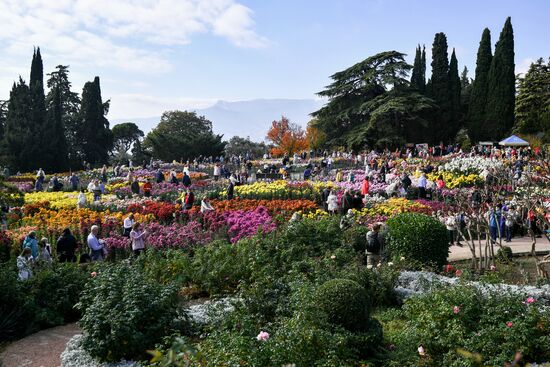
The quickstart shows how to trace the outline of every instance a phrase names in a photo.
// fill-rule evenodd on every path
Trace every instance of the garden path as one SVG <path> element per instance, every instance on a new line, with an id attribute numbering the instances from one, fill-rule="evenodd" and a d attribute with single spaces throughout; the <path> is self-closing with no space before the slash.
<path id="1" fill-rule="evenodd" d="M 531 239 L 528 237 L 517 237 L 512 239 L 512 242 L 509 243 L 503 242 L 503 246 L 510 246 L 514 254 L 523 254 L 530 253 L 531 249 Z M 449 262 L 450 261 L 466 260 L 472 258 L 471 252 L 467 245 L 464 245 L 464 247 L 460 247 L 455 245 L 450 248 Z M 536 251 L 539 252 L 550 252 L 550 242 L 544 236 L 541 238 L 537 238 Z M 497 245 L 494 250 L 497 251 L 498 247 Z"/>
<path id="2" fill-rule="evenodd" d="M 60 355 L 65 350 L 67 341 L 75 335 L 82 333 L 76 323 L 72 323 L 66 325 L 43 330 L 8 345 L 4 351 L 0 354 L 0 365 L 3 367 L 60 367 Z"/>

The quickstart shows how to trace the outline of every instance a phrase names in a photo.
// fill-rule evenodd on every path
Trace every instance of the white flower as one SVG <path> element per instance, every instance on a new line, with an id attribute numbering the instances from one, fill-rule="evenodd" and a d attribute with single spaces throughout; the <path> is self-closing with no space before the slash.
<path id="1" fill-rule="evenodd" d="M 388 262 L 387 265 L 389 266 L 393 266 L 394 265 L 393 262 Z"/>
<path id="2" fill-rule="evenodd" d="M 402 256 L 401 258 L 400 256 L 400 261 L 404 261 L 405 259 L 406 258 Z"/>
<path id="3" fill-rule="evenodd" d="M 369 264 L 368 266 L 367 264 L 367 269 L 372 269 L 373 267 L 373 265 Z"/>

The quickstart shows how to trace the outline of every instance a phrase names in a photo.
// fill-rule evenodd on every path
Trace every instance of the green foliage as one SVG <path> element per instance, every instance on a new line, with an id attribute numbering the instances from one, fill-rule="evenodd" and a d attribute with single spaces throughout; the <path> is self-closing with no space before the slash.
<path id="1" fill-rule="evenodd" d="M 492 139 L 502 139 L 512 128 L 514 123 L 515 89 L 515 85 L 514 40 L 513 30 L 510 17 L 508 17 L 501 32 L 499 40 L 495 47 L 495 53 L 491 63 L 488 75 L 487 107 L 486 112 L 486 130 Z"/>
<path id="2" fill-rule="evenodd" d="M 351 246 L 356 251 L 360 253 L 364 253 L 366 249 L 366 235 L 370 229 L 366 226 L 360 225 L 354 225 L 349 228 L 345 230 L 343 234 L 344 236 L 344 243 Z"/>
<path id="3" fill-rule="evenodd" d="M 105 116 L 108 111 L 109 102 L 103 103 L 101 95 L 100 82 L 99 77 L 95 77 L 93 82 L 87 82 L 84 86 L 82 94 L 82 101 L 80 113 L 80 122 L 76 136 L 77 140 L 81 141 L 82 147 L 83 159 L 87 162 L 93 165 L 99 165 L 108 163 L 108 154 L 111 149 L 113 142 L 113 137 L 109 127 L 109 122 Z"/>
<path id="4" fill-rule="evenodd" d="M 264 142 L 258 143 L 251 141 L 249 137 L 245 138 L 235 136 L 230 139 L 225 147 L 225 151 L 228 156 L 232 156 L 232 155 L 245 157 L 247 153 L 256 158 L 262 157 L 264 153 L 268 152 L 268 148 Z"/>
<path id="5" fill-rule="evenodd" d="M 78 320 L 80 314 L 73 306 L 78 302 L 85 284 L 90 278 L 89 272 L 85 271 L 77 265 L 69 264 L 54 264 L 53 266 L 35 270 L 33 277 L 26 281 L 18 281 L 17 276 L 17 270 L 10 264 L 1 264 L 0 269 L 0 284 L 2 284 L 2 292 L 0 292 L 0 341 L 12 339 L 23 336 L 34 331 L 44 328 L 60 325 Z"/>
<path id="6" fill-rule="evenodd" d="M 475 78 L 472 87 L 468 120 L 468 129 L 474 142 L 491 138 L 488 134 L 489 132 L 485 126 L 488 86 L 488 77 L 492 58 L 490 29 L 485 28 L 478 48 L 475 74 Z"/>
<path id="7" fill-rule="evenodd" d="M 133 122 L 127 122 L 115 125 L 114 125 L 112 129 L 113 137 L 113 146 L 115 151 L 126 152 L 129 150 L 133 143 L 134 143 L 144 136 L 144 132 Z"/>
<path id="8" fill-rule="evenodd" d="M 500 248 L 499 248 L 497 252 L 496 256 L 499 261 L 504 263 L 509 262 L 511 262 L 513 257 L 513 253 L 512 249 L 508 246 L 504 246 Z"/>
<path id="9" fill-rule="evenodd" d="M 415 88 L 421 93 L 425 93 L 426 87 L 425 70 L 426 72 L 425 47 L 421 49 L 419 44 L 416 51 L 412 73 L 411 78 L 411 87 Z"/>
<path id="10" fill-rule="evenodd" d="M 251 243 L 245 242 L 241 243 L 240 241 L 234 244 L 220 240 L 203 247 L 197 249 L 193 258 L 193 269 L 192 276 L 194 285 L 195 284 L 212 295 L 228 293 L 233 292 L 241 281 L 246 281 L 250 276 L 250 271 L 248 265 L 247 247 Z"/>
<path id="11" fill-rule="evenodd" d="M 401 213 L 389 219 L 386 223 L 389 229 L 389 237 L 387 242 L 387 247 L 388 255 L 392 258 L 404 257 L 410 260 L 419 262 L 424 265 L 433 265 L 440 267 L 446 264 L 449 250 L 446 227 L 435 218 L 423 214 L 415 213 Z"/>
<path id="12" fill-rule="evenodd" d="M 0 283 L 2 287 L 0 294 L 0 342 L 4 342 L 27 334 L 31 332 L 33 328 L 34 306 L 33 304 L 34 300 L 32 296 L 26 292 L 22 282 L 18 281 L 17 271 L 12 264 L 0 264 Z"/>
<path id="13" fill-rule="evenodd" d="M 183 324 L 177 324 L 186 318 L 178 320 L 179 308 L 176 288 L 172 286 L 164 286 L 147 277 L 140 267 L 124 264 L 110 265 L 106 264 L 98 270 L 97 276 L 86 286 L 81 299 L 77 307 L 83 314 L 80 324 L 85 332 L 83 346 L 93 356 L 103 361 L 116 361 L 123 358 L 132 359 L 139 359 L 145 356 L 146 350 L 151 349 L 165 336 L 177 331 Z"/>
<path id="14" fill-rule="evenodd" d="M 457 60 L 454 48 L 453 49 L 449 65 L 449 98 L 450 116 L 449 135 L 447 139 L 454 137 L 459 129 L 459 125 L 462 119 L 461 106 L 461 81 L 459 76 L 458 67 L 458 60 Z"/>
<path id="15" fill-rule="evenodd" d="M 219 156 L 223 151 L 225 145 L 221 140 L 223 136 L 214 134 L 212 130 L 212 122 L 202 116 L 198 116 L 195 112 L 181 111 L 168 111 L 163 113 L 161 120 L 155 129 L 154 129 L 145 137 L 144 146 L 152 151 L 154 156 L 166 161 L 195 158 L 200 155 L 207 156 Z"/>
<path id="16" fill-rule="evenodd" d="M 480 355 L 486 365 L 502 366 L 514 359 L 515 352 L 522 353 L 524 362 L 546 362 L 550 356 L 550 345 L 548 338 L 548 324 L 550 320 L 550 310 L 538 307 L 536 299 L 531 305 L 518 296 L 507 294 L 500 289 L 485 294 L 471 286 L 458 286 L 436 290 L 425 295 L 411 298 L 407 300 L 402 311 L 392 311 L 380 317 L 385 326 L 387 341 L 395 345 L 395 351 L 390 356 L 391 361 L 390 366 L 410 366 L 429 360 L 431 365 L 452 366 L 475 365 L 473 360 L 466 360 L 457 352 L 458 348 Z M 420 357 L 416 349 L 421 345 L 425 348 L 426 356 Z"/>
<path id="17" fill-rule="evenodd" d="M 324 283 L 317 289 L 316 300 L 319 307 L 327 316 L 330 323 L 341 326 L 351 331 L 364 331 L 368 328 L 369 314 L 368 303 L 366 290 L 359 284 L 353 280 L 345 279 L 334 279 Z"/>
<path id="18" fill-rule="evenodd" d="M 457 134 L 455 139 L 456 143 L 460 145 L 461 149 L 465 152 L 469 151 L 472 147 L 472 143 L 470 138 L 468 134 L 468 130 L 467 130 L 463 128 L 459 130 Z"/>
<path id="19" fill-rule="evenodd" d="M 515 114 L 516 119 L 514 131 L 521 134 L 536 134 L 541 132 L 548 135 L 550 131 L 550 58 L 546 65 L 543 59 L 539 58 L 536 62 L 531 64 L 530 68 L 524 76 L 517 79 L 518 83 L 518 93 L 516 97 Z"/>
<path id="20" fill-rule="evenodd" d="M 150 248 L 138 257 L 137 264 L 141 265 L 146 277 L 162 284 L 167 284 L 186 285 L 191 281 L 192 269 L 192 260 L 187 252 L 171 249 L 161 251 Z"/>

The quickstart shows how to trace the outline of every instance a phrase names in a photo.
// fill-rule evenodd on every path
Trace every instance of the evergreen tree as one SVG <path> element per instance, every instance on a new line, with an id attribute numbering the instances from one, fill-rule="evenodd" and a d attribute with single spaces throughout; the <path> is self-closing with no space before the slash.
<path id="1" fill-rule="evenodd" d="M 0 141 L 3 139 L 4 135 L 5 125 L 7 117 L 8 107 L 8 102 L 10 101 L 4 100 L 0 100 Z"/>
<path id="2" fill-rule="evenodd" d="M 468 121 L 468 114 L 470 107 L 470 99 L 472 88 L 472 82 L 468 75 L 469 70 L 465 65 L 460 77 L 461 91 L 460 102 L 461 118 L 460 125 L 469 135 L 468 126 L 469 128 Z"/>
<path id="3" fill-rule="evenodd" d="M 547 65 L 541 57 L 537 62 L 532 63 L 527 73 L 522 78 L 518 78 L 518 92 L 516 100 L 515 109 L 516 122 L 514 128 L 514 132 L 524 134 L 529 134 L 544 133 L 547 141 L 550 136 L 550 58 Z"/>
<path id="4" fill-rule="evenodd" d="M 104 104 L 101 97 L 100 82 L 99 77 L 95 77 L 93 82 L 87 82 L 84 86 L 82 94 L 82 101 L 80 115 L 80 125 L 77 132 L 77 139 L 81 142 L 83 157 L 85 161 L 93 165 L 99 165 L 108 163 L 108 156 L 113 144 L 112 132 L 109 129 L 109 123 L 105 116 L 108 111 L 108 102 Z"/>
<path id="5" fill-rule="evenodd" d="M 32 118 L 30 90 L 23 80 L 19 77 L 19 83 L 14 83 L 11 91 L 5 125 L 4 138 L 2 142 L 2 157 L 3 163 L 9 166 L 12 171 L 21 171 L 26 172 L 36 167 L 36 156 L 32 148 L 36 145 L 36 137 L 33 136 L 32 123 Z"/>
<path id="6" fill-rule="evenodd" d="M 503 138 L 513 128 L 514 118 L 515 94 L 515 74 L 514 51 L 514 41 L 513 30 L 510 17 L 508 17 L 501 32 L 499 40 L 495 47 L 495 53 L 490 66 L 488 77 L 487 107 L 486 114 L 486 123 L 488 138 L 495 139 Z"/>
<path id="7" fill-rule="evenodd" d="M 450 113 L 449 130 L 452 138 L 457 133 L 460 127 L 461 115 L 461 81 L 459 77 L 458 68 L 458 62 L 456 56 L 454 48 L 450 59 L 449 70 L 449 81 Z"/>
<path id="8" fill-rule="evenodd" d="M 39 47 L 34 52 L 31 65 L 30 80 L 31 113 L 32 113 L 31 121 L 29 126 L 31 134 L 36 138 L 32 148 L 35 157 L 34 161 L 36 165 L 41 167 L 48 171 L 52 170 L 47 160 L 50 155 L 48 151 L 49 149 L 49 143 L 45 136 L 48 135 L 46 123 L 46 111 L 44 87 L 43 76 L 43 64 Z"/>
<path id="9" fill-rule="evenodd" d="M 420 45 L 418 45 L 414 61 L 411 79 L 411 86 L 423 94 L 425 91 L 425 83 L 426 85 L 425 76 L 425 50 L 421 51 Z M 424 60 L 423 58 L 422 54 L 424 56 Z"/>
<path id="10" fill-rule="evenodd" d="M 452 121 L 453 117 L 452 113 L 449 76 L 449 68 L 447 39 L 445 34 L 441 32 L 435 35 L 432 51 L 432 66 L 431 89 L 428 94 L 437 102 L 440 110 L 438 115 L 432 123 L 431 130 L 433 133 L 432 142 L 444 141 L 448 141 L 451 137 L 454 128 Z"/>
<path id="11" fill-rule="evenodd" d="M 470 103 L 468 117 L 468 130 L 473 141 L 478 141 L 490 138 L 489 131 L 485 128 L 489 70 L 492 62 L 491 39 L 490 30 L 485 28 L 482 35 L 477 54 L 475 74 L 475 79 L 472 85 Z"/>
<path id="12" fill-rule="evenodd" d="M 62 118 L 63 114 L 60 89 L 56 88 L 50 92 L 53 94 L 53 99 L 48 111 L 47 128 L 44 132 L 44 140 L 47 148 L 44 153 L 46 155 L 45 160 L 48 164 L 49 168 L 54 172 L 62 172 L 69 168 L 68 161 L 67 143 L 66 143 Z"/>
<path id="13" fill-rule="evenodd" d="M 71 90 L 71 85 L 68 74 L 69 74 L 68 66 L 62 65 L 57 65 L 56 70 L 48 74 L 49 78 L 47 82 L 47 86 L 50 90 L 46 98 L 46 103 L 48 110 L 52 110 L 54 103 L 55 95 L 54 91 L 59 91 L 60 96 L 63 129 L 68 150 L 68 159 L 70 168 L 80 168 L 82 160 L 82 147 L 76 136 L 79 127 L 80 117 L 80 99 L 79 95 Z"/>

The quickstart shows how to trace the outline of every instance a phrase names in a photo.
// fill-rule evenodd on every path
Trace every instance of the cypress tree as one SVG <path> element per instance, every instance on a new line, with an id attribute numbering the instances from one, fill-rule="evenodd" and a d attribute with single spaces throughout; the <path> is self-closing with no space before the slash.
<path id="1" fill-rule="evenodd" d="M 30 132 L 35 138 L 35 142 L 32 147 L 28 148 L 32 150 L 35 157 L 34 161 L 36 165 L 41 167 L 48 171 L 52 168 L 48 162 L 49 152 L 49 143 L 45 136 L 49 134 L 46 131 L 47 127 L 46 120 L 46 109 L 43 76 L 43 63 L 39 47 L 34 51 L 31 65 L 30 80 L 29 89 L 30 87 L 31 106 L 32 116 L 30 126 Z"/>
<path id="2" fill-rule="evenodd" d="M 82 94 L 81 115 L 81 123 L 78 134 L 78 138 L 82 143 L 82 147 L 84 158 L 90 164 L 95 165 L 106 164 L 108 160 L 108 155 L 113 143 L 112 134 L 109 128 L 109 122 L 104 116 L 107 112 L 108 107 L 102 102 L 99 77 L 95 77 L 93 82 L 87 82 L 84 86 Z"/>
<path id="3" fill-rule="evenodd" d="M 486 121 L 488 136 L 493 139 L 499 139 L 504 137 L 512 129 L 514 122 L 515 90 L 514 35 L 510 17 L 508 17 L 501 32 L 499 39 L 495 47 L 495 53 L 490 66 L 488 77 L 488 87 L 487 100 Z"/>
<path id="4" fill-rule="evenodd" d="M 422 53 L 420 45 L 418 45 L 415 56 L 412 74 L 411 79 L 411 87 L 412 87 L 422 93 L 425 92 L 425 59 L 423 64 Z M 425 51 L 423 56 L 425 57 Z"/>
<path id="5" fill-rule="evenodd" d="M 454 48 L 450 59 L 449 70 L 449 77 L 450 117 L 449 126 L 450 136 L 454 137 L 460 127 L 461 113 L 461 82 L 458 71 L 458 62 L 456 56 Z"/>
<path id="6" fill-rule="evenodd" d="M 468 129 L 472 140 L 477 141 L 489 138 L 489 130 L 485 128 L 489 70 L 492 62 L 491 39 L 490 30 L 485 28 L 482 35 L 477 54 L 475 74 L 475 78 L 472 86 L 468 119 Z"/>
<path id="7" fill-rule="evenodd" d="M 426 81 L 426 58 L 425 45 L 423 45 L 423 47 L 421 57 L 421 64 L 420 62 L 421 68 L 421 80 L 423 84 L 422 90 L 420 91 L 423 93 L 425 93 L 427 88 Z"/>
<path id="8" fill-rule="evenodd" d="M 23 80 L 19 77 L 19 83 L 14 83 L 11 91 L 5 125 L 4 138 L 2 142 L 2 157 L 4 162 L 14 171 L 29 171 L 36 166 L 36 156 L 32 149 L 36 142 L 32 129 L 32 119 L 30 90 Z"/>
<path id="9" fill-rule="evenodd" d="M 446 35 L 442 32 L 435 35 L 432 51 L 432 70 L 430 95 L 437 103 L 440 109 L 439 113 L 432 125 L 432 130 L 434 134 L 432 138 L 432 142 L 436 143 L 440 141 L 445 141 L 449 140 L 453 127 L 448 126 L 452 119 L 450 111 L 449 66 Z"/>

